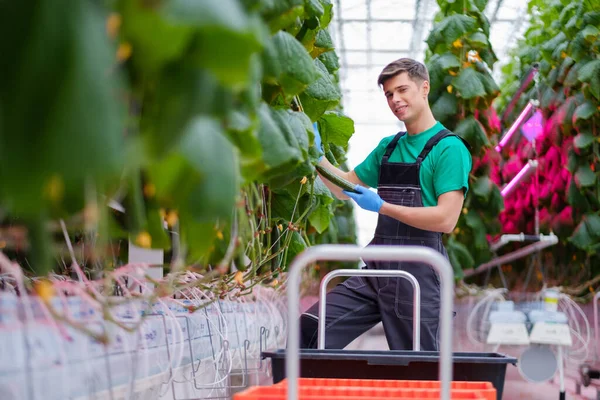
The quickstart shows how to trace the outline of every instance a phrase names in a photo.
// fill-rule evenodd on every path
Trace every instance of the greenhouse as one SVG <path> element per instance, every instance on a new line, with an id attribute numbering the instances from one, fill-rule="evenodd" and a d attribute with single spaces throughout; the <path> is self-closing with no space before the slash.
<path id="1" fill-rule="evenodd" d="M 594 0 L 35 0 L 0 4 L 0 400 L 129 399 L 170 400 L 497 399 L 600 399 L 600 178 L 600 47 L 600 1 Z"/>

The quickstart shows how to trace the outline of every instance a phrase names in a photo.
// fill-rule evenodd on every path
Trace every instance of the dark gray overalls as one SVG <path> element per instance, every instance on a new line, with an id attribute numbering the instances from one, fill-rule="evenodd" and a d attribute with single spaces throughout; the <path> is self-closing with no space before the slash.
<path id="1" fill-rule="evenodd" d="M 398 278 L 372 278 L 352 277 L 336 287 L 327 294 L 326 329 L 326 348 L 341 349 L 381 320 L 390 349 L 395 350 L 412 350 L 412 330 L 413 290 L 409 280 Z M 456 135 L 447 130 L 442 130 L 427 142 L 415 163 L 396 163 L 388 161 L 399 140 L 406 132 L 399 132 L 387 147 L 382 159 L 377 190 L 381 198 L 388 203 L 411 207 L 423 207 L 419 172 L 422 162 L 437 143 L 443 138 Z M 368 262 L 366 269 L 392 269 L 403 270 L 413 274 L 420 284 L 421 294 L 421 350 L 438 350 L 440 298 L 440 278 L 431 266 L 422 263 Z M 410 245 L 427 246 L 438 251 L 448 258 L 442 239 L 442 233 L 417 229 L 380 213 L 374 237 L 369 245 Z M 316 348 L 317 340 L 318 302 L 301 316 L 301 348 Z"/>

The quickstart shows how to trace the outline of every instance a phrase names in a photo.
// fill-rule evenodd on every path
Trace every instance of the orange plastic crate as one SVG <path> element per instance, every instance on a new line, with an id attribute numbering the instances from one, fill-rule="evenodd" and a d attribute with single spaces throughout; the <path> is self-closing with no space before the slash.
<path id="1" fill-rule="evenodd" d="M 349 387 L 372 388 L 382 389 L 385 388 L 411 389 L 438 389 L 439 394 L 440 381 L 397 380 L 352 379 L 316 378 L 298 378 L 299 387 Z M 492 383 L 488 382 L 456 381 L 452 381 L 451 388 L 453 393 L 459 393 L 463 391 L 467 391 L 477 393 L 482 399 L 489 400 L 496 400 L 497 396 L 497 392 Z M 287 386 L 287 378 L 273 386 Z"/>
<path id="2" fill-rule="evenodd" d="M 299 389 L 299 400 L 363 400 L 367 399 L 374 400 L 428 400 L 440 398 L 440 389 L 434 389 L 384 388 L 370 388 L 346 386 L 342 387 L 317 387 L 301 386 Z M 282 386 L 254 387 L 249 389 L 241 393 L 234 395 L 233 400 L 287 400 L 287 387 Z M 451 397 L 454 400 L 487 400 L 487 398 L 477 393 L 477 391 L 459 390 L 452 390 Z"/>

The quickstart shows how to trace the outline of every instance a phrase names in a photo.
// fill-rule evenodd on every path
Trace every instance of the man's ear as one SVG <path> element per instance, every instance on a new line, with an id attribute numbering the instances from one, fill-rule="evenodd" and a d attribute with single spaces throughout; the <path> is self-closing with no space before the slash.
<path id="1" fill-rule="evenodd" d="M 422 94 L 424 98 L 427 98 L 430 91 L 430 85 L 429 81 L 425 81 L 427 80 L 423 81 L 421 88 Z"/>

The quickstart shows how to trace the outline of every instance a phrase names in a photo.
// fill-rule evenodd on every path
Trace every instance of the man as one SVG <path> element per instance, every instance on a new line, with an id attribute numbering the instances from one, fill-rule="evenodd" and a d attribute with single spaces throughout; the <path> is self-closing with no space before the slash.
<path id="1" fill-rule="evenodd" d="M 406 127 L 406 131 L 384 138 L 365 160 L 351 172 L 340 171 L 322 157 L 319 164 L 355 184 L 358 193 L 345 192 L 322 177 L 325 183 L 338 199 L 353 199 L 363 209 L 379 213 L 375 236 L 369 245 L 416 245 L 430 247 L 448 257 L 442 241 L 442 234 L 452 232 L 457 223 L 468 188 L 468 179 L 472 164 L 467 144 L 436 121 L 428 104 L 430 86 L 428 72 L 424 65 L 412 59 L 402 58 L 385 66 L 378 79 L 378 85 L 382 87 L 391 111 Z M 391 350 L 412 350 L 412 286 L 407 280 L 395 278 L 372 278 L 352 277 L 327 294 L 326 348 L 342 349 L 361 334 L 381 321 Z M 367 262 L 367 269 L 401 269 L 413 274 L 419 282 L 421 291 L 421 350 L 438 350 L 440 287 L 439 275 L 429 265 L 421 263 Z M 317 344 L 318 303 L 301 316 L 301 347 L 314 348 Z M 316 129 L 316 141 L 320 147 L 320 137 Z M 371 190 L 366 187 L 377 187 L 377 193 Z"/>

